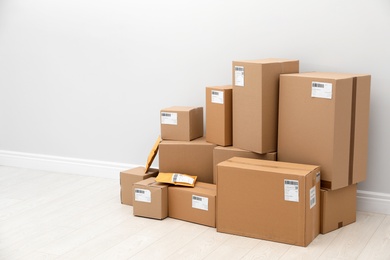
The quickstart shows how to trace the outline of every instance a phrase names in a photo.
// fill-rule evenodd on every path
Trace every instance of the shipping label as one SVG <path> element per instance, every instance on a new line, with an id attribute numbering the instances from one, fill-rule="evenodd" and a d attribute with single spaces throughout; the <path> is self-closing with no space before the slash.
<path id="1" fill-rule="evenodd" d="M 178 182 L 192 184 L 194 183 L 194 179 L 188 176 L 187 176 L 180 174 L 173 174 L 172 177 L 172 182 L 174 183 Z"/>
<path id="2" fill-rule="evenodd" d="M 134 191 L 134 195 L 135 201 L 137 201 L 151 203 L 151 194 L 150 190 L 136 188 Z"/>
<path id="3" fill-rule="evenodd" d="M 311 97 L 317 98 L 332 99 L 332 83 L 316 82 L 312 82 Z"/>
<path id="4" fill-rule="evenodd" d="M 234 69 L 235 82 L 235 86 L 239 86 L 244 87 L 244 67 L 242 66 L 235 66 Z"/>
<path id="5" fill-rule="evenodd" d="M 213 103 L 220 104 L 224 104 L 224 92 L 222 91 L 212 90 L 211 93 L 211 102 Z"/>
<path id="6" fill-rule="evenodd" d="M 315 186 L 311 188 L 310 191 L 310 209 L 313 208 L 316 204 L 316 188 Z"/>
<path id="7" fill-rule="evenodd" d="M 288 201 L 299 202 L 299 181 L 297 180 L 289 180 L 285 179 L 284 182 L 284 195 L 285 201 Z"/>
<path id="8" fill-rule="evenodd" d="M 161 112 L 161 124 L 176 125 L 177 125 L 177 113 L 171 112 Z"/>
<path id="9" fill-rule="evenodd" d="M 192 208 L 194 208 L 202 210 L 208 211 L 208 199 L 207 197 L 203 197 L 194 195 L 192 195 Z"/>

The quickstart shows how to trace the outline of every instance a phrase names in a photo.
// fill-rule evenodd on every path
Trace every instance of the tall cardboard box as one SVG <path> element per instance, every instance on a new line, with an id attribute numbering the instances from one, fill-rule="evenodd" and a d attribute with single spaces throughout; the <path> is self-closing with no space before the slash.
<path id="1" fill-rule="evenodd" d="M 158 174 L 158 169 L 156 169 L 150 168 L 145 174 L 145 167 L 135 167 L 137 168 L 130 169 L 120 172 L 120 184 L 121 188 L 120 192 L 121 202 L 123 204 L 132 206 L 133 204 L 133 191 L 132 193 L 133 184 L 139 181 L 152 177 L 156 177 Z"/>
<path id="2" fill-rule="evenodd" d="M 215 227 L 215 222 L 216 218 L 215 214 L 216 210 L 216 185 L 202 182 L 196 182 L 195 187 L 169 186 L 168 191 L 169 217 L 212 227 Z"/>
<path id="3" fill-rule="evenodd" d="M 264 60 L 244 61 L 233 61 L 233 146 L 239 148 L 263 154 L 264 153 L 275 152 L 277 149 L 277 134 L 278 112 L 279 76 L 283 73 L 295 73 L 299 71 L 299 60 L 277 59 L 262 59 Z"/>
<path id="4" fill-rule="evenodd" d="M 189 141 L 203 136 L 203 107 L 191 107 L 176 106 L 162 109 L 160 113 L 161 133 L 161 138 L 166 140 Z"/>
<path id="5" fill-rule="evenodd" d="M 325 234 L 332 231 L 355 222 L 356 222 L 356 216 L 357 184 L 352 184 L 352 185 L 336 190 L 331 190 L 321 189 L 321 222 L 320 233 Z"/>
<path id="6" fill-rule="evenodd" d="M 276 152 L 261 154 L 233 147 L 234 146 L 221 147 L 223 146 L 218 146 L 214 148 L 213 155 L 213 184 L 217 184 L 217 164 L 233 157 L 239 157 L 250 158 L 276 161 L 277 157 L 277 153 Z"/>
<path id="7" fill-rule="evenodd" d="M 206 141 L 205 136 L 191 141 L 170 141 L 164 140 L 160 143 L 159 150 L 159 168 L 160 172 L 177 173 L 187 174 L 193 176 L 198 176 L 197 181 L 209 183 L 213 183 L 213 150 L 216 145 Z"/>
<path id="8" fill-rule="evenodd" d="M 273 161 L 234 157 L 218 164 L 217 207 L 217 231 L 232 234 L 280 242 L 293 245 L 306 246 L 314 240 L 319 233 L 320 225 L 320 170 L 319 166 L 288 163 Z"/>
<path id="9" fill-rule="evenodd" d="M 312 72 L 296 74 L 281 75 L 279 110 L 278 160 L 282 161 L 321 165 L 321 187 L 334 190 L 366 180 L 368 141 L 369 108 L 370 98 L 370 75 Z"/>
<path id="10" fill-rule="evenodd" d="M 165 219 L 168 215 L 168 184 L 161 183 L 155 182 L 155 178 L 153 177 L 134 183 L 133 186 L 133 213 L 135 216 L 139 216 L 157 219 Z"/>
<path id="11" fill-rule="evenodd" d="M 232 86 L 217 86 L 213 87 L 206 87 L 206 141 L 212 143 L 222 146 L 228 146 L 232 145 Z"/>

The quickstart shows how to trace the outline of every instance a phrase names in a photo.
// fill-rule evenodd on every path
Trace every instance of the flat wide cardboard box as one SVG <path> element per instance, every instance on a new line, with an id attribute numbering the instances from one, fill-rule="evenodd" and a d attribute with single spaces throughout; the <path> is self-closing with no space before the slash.
<path id="1" fill-rule="evenodd" d="M 161 183 L 155 182 L 155 178 L 153 177 L 138 182 L 133 184 L 133 213 L 135 216 L 139 216 L 157 219 L 165 219 L 168 215 L 168 184 Z"/>
<path id="2" fill-rule="evenodd" d="M 231 234 L 244 236 L 301 246 L 307 246 L 314 240 L 319 233 L 320 225 L 320 170 L 319 166 L 288 163 L 274 161 L 235 157 L 218 164 L 217 207 L 217 231 Z"/>
<path id="3" fill-rule="evenodd" d="M 239 157 L 250 158 L 276 161 L 277 159 L 277 154 L 276 152 L 261 154 L 233 147 L 234 146 L 230 146 L 224 147 L 218 146 L 214 148 L 213 155 L 213 184 L 217 184 L 217 164 L 233 157 Z"/>
<path id="4" fill-rule="evenodd" d="M 195 187 L 169 186 L 168 191 L 169 213 L 169 217 L 212 227 L 215 227 L 216 218 L 215 214 L 216 210 L 216 185 L 202 182 L 196 182 Z"/>
<path id="5" fill-rule="evenodd" d="M 355 222 L 356 222 L 356 216 L 357 184 L 352 184 L 352 185 L 336 190 L 329 190 L 321 189 L 321 222 L 320 233 L 325 234 L 332 231 Z"/>
<path id="6" fill-rule="evenodd" d="M 212 87 L 206 87 L 206 141 L 212 143 L 222 146 L 228 146 L 232 145 L 232 86 L 216 86 Z"/>
<path id="7" fill-rule="evenodd" d="M 135 167 L 137 168 L 130 169 L 120 172 L 120 180 L 121 192 L 120 190 L 121 203 L 123 204 L 132 206 L 133 204 L 133 194 L 132 190 L 133 188 L 133 184 L 139 181 L 152 177 L 156 177 L 158 174 L 158 169 L 156 169 L 150 168 L 146 174 L 145 171 L 145 167 Z"/>
<path id="8" fill-rule="evenodd" d="M 285 73 L 295 73 L 299 71 L 299 60 L 277 59 L 262 59 L 264 60 L 242 61 L 233 61 L 233 146 L 239 148 L 263 154 L 277 151 L 277 134 L 278 112 L 279 76 Z"/>
<path id="9" fill-rule="evenodd" d="M 161 138 L 166 140 L 189 141 L 203 136 L 203 107 L 193 107 L 176 106 L 162 109 L 160 113 L 161 133 Z"/>
<path id="10" fill-rule="evenodd" d="M 278 156 L 278 160 L 283 161 L 319 165 L 321 166 L 321 187 L 334 190 L 353 184 L 364 181 L 366 177 L 368 144 L 369 106 L 370 100 L 370 75 L 312 72 L 308 73 L 281 75 L 280 84 Z"/>
<path id="11" fill-rule="evenodd" d="M 216 145 L 206 141 L 205 136 L 191 141 L 170 141 L 164 140 L 160 143 L 159 150 L 159 168 L 160 172 L 173 173 L 180 173 L 198 177 L 197 181 L 209 183 L 213 183 L 213 150 Z"/>

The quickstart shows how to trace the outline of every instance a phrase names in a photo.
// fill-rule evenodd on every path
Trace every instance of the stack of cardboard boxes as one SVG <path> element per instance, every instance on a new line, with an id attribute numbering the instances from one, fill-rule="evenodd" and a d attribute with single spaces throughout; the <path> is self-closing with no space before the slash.
<path id="1" fill-rule="evenodd" d="M 332 73 L 299 73 L 299 60 L 266 59 L 251 61 L 233 61 L 233 84 L 229 86 L 206 87 L 206 135 L 203 134 L 203 107 L 171 107 L 160 110 L 162 140 L 159 145 L 159 171 L 199 176 L 194 187 L 182 187 L 154 182 L 158 170 L 152 169 L 145 174 L 140 169 L 121 172 L 122 203 L 132 205 L 134 215 L 160 219 L 170 217 L 213 227 L 222 232 L 303 246 L 307 246 L 320 233 L 324 234 L 356 221 L 356 184 L 366 179 L 370 76 Z"/>

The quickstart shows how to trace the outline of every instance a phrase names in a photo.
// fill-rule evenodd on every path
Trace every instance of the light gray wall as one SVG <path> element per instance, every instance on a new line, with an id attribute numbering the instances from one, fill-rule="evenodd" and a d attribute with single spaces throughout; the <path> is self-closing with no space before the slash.
<path id="1" fill-rule="evenodd" d="M 132 164 L 144 164 L 149 151 L 159 133 L 159 109 L 174 105 L 204 106 L 204 88 L 208 86 L 231 83 L 231 61 L 237 59 L 253 59 L 273 57 L 300 59 L 301 71 L 327 71 L 372 74 L 372 94 L 371 99 L 368 180 L 358 186 L 362 190 L 390 193 L 390 176 L 388 167 L 390 140 L 390 89 L 388 85 L 390 81 L 389 65 L 390 57 L 390 0 L 365 1 L 361 0 L 327 1 L 297 0 L 251 1 L 217 0 L 213 1 L 153 0 L 136 1 L 126 0 L 0 0 L 0 150 L 31 153 Z"/>

